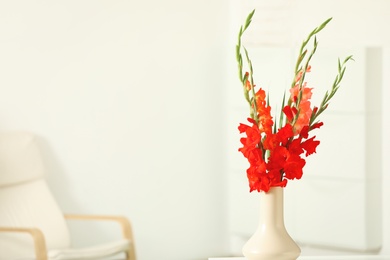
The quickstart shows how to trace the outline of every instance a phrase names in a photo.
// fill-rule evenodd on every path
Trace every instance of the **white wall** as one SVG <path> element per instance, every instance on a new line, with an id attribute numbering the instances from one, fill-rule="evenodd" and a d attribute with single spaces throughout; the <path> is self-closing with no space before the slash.
<path id="1" fill-rule="evenodd" d="M 39 135 L 48 167 L 49 184 L 64 211 L 73 213 L 120 214 L 128 216 L 133 222 L 139 260 L 170 260 L 201 259 L 226 252 L 225 217 L 224 139 L 222 134 L 224 127 L 224 101 L 227 22 L 227 5 L 224 0 L 214 1 L 119 1 L 102 0 L 62 1 L 39 0 L 35 1 L 0 1 L 0 130 L 29 130 Z M 73 228 L 75 244 L 86 244 L 84 237 L 94 230 L 83 231 Z M 105 236 L 114 236 L 99 229 L 92 240 L 103 240 Z"/>

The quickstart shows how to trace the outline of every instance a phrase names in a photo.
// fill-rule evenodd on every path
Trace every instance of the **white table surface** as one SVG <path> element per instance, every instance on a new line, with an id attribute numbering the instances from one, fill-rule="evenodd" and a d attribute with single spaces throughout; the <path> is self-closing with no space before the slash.
<path id="1" fill-rule="evenodd" d="M 329 256 L 301 256 L 297 259 L 300 260 L 390 260 L 390 256 L 367 255 L 361 255 L 341 256 L 333 256 L 327 255 Z M 214 258 L 210 258 L 207 260 L 245 260 L 245 258 L 243 257 L 218 257 Z"/>

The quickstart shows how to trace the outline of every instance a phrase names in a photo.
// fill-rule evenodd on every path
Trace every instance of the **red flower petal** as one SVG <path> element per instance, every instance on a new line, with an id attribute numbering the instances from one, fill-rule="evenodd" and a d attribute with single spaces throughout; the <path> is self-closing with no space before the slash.
<path id="1" fill-rule="evenodd" d="M 290 154 L 292 154 L 299 155 L 303 153 L 303 147 L 302 149 L 301 144 L 302 138 L 297 138 L 299 139 L 294 139 L 289 146 L 289 148 L 288 149 Z"/>
<path id="2" fill-rule="evenodd" d="M 321 128 L 319 127 L 323 126 L 323 122 L 319 122 L 317 123 L 313 125 L 312 124 L 311 130 L 318 128 Z"/>
<path id="3" fill-rule="evenodd" d="M 279 138 L 283 145 L 284 146 L 285 146 L 290 138 L 294 136 L 293 129 L 291 125 L 287 123 L 285 126 L 280 129 L 279 130 L 277 134 Z"/>
<path id="4" fill-rule="evenodd" d="M 249 129 L 249 126 L 244 124 L 240 123 L 238 127 L 239 132 L 241 133 L 245 132 L 248 127 Z"/>
<path id="5" fill-rule="evenodd" d="M 320 141 L 318 141 L 314 140 L 315 136 L 311 138 L 302 143 L 301 146 L 306 152 L 306 156 L 308 156 L 316 152 L 316 148 L 320 143 Z"/>
<path id="6" fill-rule="evenodd" d="M 263 141 L 263 148 L 266 150 L 273 150 L 278 144 L 280 142 L 277 134 L 273 134 L 269 133 L 271 134 L 267 134 Z"/>
<path id="7" fill-rule="evenodd" d="M 286 116 L 288 121 L 291 122 L 293 119 L 293 114 L 292 110 L 290 106 L 285 106 L 283 109 L 283 111 Z"/>
<path id="8" fill-rule="evenodd" d="M 305 160 L 296 155 L 291 155 L 293 156 L 290 156 L 285 165 L 284 169 L 285 173 L 285 177 L 288 179 L 299 179 L 302 177 L 303 173 L 303 167 L 304 167 L 306 163 Z"/>
<path id="9" fill-rule="evenodd" d="M 279 171 L 283 170 L 286 159 L 288 155 L 288 151 L 286 148 L 286 147 L 281 146 L 277 146 L 272 152 L 271 150 L 271 154 L 268 159 L 267 169 L 270 171 L 275 170 Z"/>
<path id="10" fill-rule="evenodd" d="M 300 134 L 300 136 L 306 139 L 308 138 L 309 128 L 309 127 L 310 126 L 306 125 L 301 129 Z"/>

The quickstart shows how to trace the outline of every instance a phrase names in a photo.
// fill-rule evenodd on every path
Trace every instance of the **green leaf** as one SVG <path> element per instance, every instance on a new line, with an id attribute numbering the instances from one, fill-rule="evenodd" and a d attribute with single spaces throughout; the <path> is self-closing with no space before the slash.
<path id="1" fill-rule="evenodd" d="M 255 9 L 247 16 L 245 24 L 244 31 L 248 28 L 251 23 L 252 19 L 253 15 L 254 17 Z"/>

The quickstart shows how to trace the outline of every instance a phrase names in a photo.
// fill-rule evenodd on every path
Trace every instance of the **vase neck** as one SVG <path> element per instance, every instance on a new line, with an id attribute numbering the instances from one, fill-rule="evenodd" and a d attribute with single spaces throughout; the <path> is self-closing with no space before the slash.
<path id="1" fill-rule="evenodd" d="M 284 225 L 284 214 L 283 209 L 284 205 L 283 198 L 284 192 L 283 188 L 279 187 L 273 187 L 266 193 L 264 192 L 260 193 L 260 223 L 273 223 L 281 225 Z"/>

